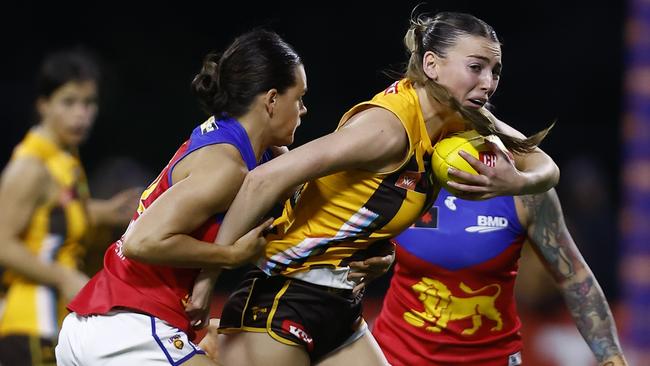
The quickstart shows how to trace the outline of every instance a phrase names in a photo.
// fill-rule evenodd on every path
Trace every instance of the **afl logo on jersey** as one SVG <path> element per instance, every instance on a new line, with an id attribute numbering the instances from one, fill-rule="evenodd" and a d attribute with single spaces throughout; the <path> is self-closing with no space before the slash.
<path id="1" fill-rule="evenodd" d="M 395 184 L 395 186 L 408 190 L 414 191 L 417 185 L 421 178 L 421 173 L 417 172 L 409 171 L 404 171 L 398 178 Z"/>
<path id="2" fill-rule="evenodd" d="M 398 92 L 398 85 L 399 81 L 396 81 L 388 87 L 385 91 L 385 95 L 388 94 L 397 94 Z"/>
<path id="3" fill-rule="evenodd" d="M 214 116 L 210 117 L 210 118 L 200 125 L 201 133 L 203 135 L 210 132 L 215 130 L 218 129 Z"/>

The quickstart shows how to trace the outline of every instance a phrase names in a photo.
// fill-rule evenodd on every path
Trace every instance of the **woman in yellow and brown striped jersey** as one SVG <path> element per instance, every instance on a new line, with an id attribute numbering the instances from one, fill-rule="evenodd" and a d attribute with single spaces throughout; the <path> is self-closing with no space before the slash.
<path id="1" fill-rule="evenodd" d="M 89 279 L 78 269 L 84 250 L 80 242 L 92 224 L 126 224 L 137 202 L 137 196 L 134 190 L 123 191 L 109 200 L 90 200 L 85 174 L 78 153 L 78 146 L 83 142 L 93 123 L 98 110 L 97 101 L 99 70 L 97 65 L 84 50 L 75 49 L 54 52 L 45 59 L 38 74 L 36 107 L 40 120 L 15 148 L 10 161 L 3 171 L 0 187 L 0 266 L 5 270 L 3 280 L 7 290 L 4 300 L 4 308 L 0 316 L 0 365 L 54 365 L 54 348 L 62 317 L 67 313 L 64 306 Z"/>

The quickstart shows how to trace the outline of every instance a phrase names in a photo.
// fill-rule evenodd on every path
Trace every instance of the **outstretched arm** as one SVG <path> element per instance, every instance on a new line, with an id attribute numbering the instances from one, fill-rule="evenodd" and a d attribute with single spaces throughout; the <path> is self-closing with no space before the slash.
<path id="1" fill-rule="evenodd" d="M 520 198 L 528 221 L 527 226 L 528 236 L 533 248 L 560 287 L 567 306 L 580 332 L 601 366 L 627 365 L 620 346 L 613 317 L 605 297 L 596 279 L 578 250 L 566 226 L 560 204 L 555 189 L 542 194 L 531 196 L 524 196 Z"/>
<path id="2" fill-rule="evenodd" d="M 355 116 L 341 129 L 303 145 L 261 165 L 247 174 L 242 185 L 226 215 L 218 233 L 217 243 L 232 243 L 257 222 L 287 190 L 310 180 L 337 172 L 352 169 L 360 169 L 380 171 L 389 163 L 400 162 L 406 155 L 408 140 L 403 126 L 392 113 L 380 108 L 372 108 Z"/>
<path id="3" fill-rule="evenodd" d="M 132 187 L 119 192 L 108 199 L 101 199 L 91 198 L 88 202 L 87 206 L 90 219 L 93 225 L 122 226 L 126 227 L 129 223 L 133 215 L 138 203 L 138 199 L 142 190 L 142 187 Z"/>
<path id="4" fill-rule="evenodd" d="M 220 228 L 216 242 L 223 244 L 232 243 L 261 218 L 283 194 L 292 188 L 310 180 L 336 172 L 351 169 L 362 169 L 382 172 L 386 167 L 398 163 L 405 158 L 408 144 L 407 136 L 403 126 L 394 114 L 382 108 L 371 108 L 353 116 L 343 128 L 281 155 L 248 173 Z M 186 310 L 189 314 L 193 325 L 198 327 L 207 325 L 207 308 L 215 282 L 219 272 L 215 270 L 204 270 L 197 278 Z"/>

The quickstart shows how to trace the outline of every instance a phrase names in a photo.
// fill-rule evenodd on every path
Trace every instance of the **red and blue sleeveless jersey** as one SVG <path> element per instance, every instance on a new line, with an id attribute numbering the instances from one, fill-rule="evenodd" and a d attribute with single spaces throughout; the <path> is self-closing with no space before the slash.
<path id="1" fill-rule="evenodd" d="M 122 244 L 123 237 L 109 246 L 105 253 L 103 269 L 99 271 L 70 303 L 68 309 L 82 315 L 105 314 L 116 308 L 125 308 L 155 316 L 184 331 L 192 338 L 195 336 L 191 329 L 184 307 L 200 269 L 184 268 L 148 264 L 127 258 L 122 253 Z M 216 144 L 230 144 L 238 149 L 249 170 L 257 166 L 256 158 L 247 133 L 237 120 L 228 118 L 217 120 L 212 117 L 193 130 L 189 139 L 184 142 L 167 165 L 141 196 L 138 208 L 129 226 L 130 227 L 155 200 L 172 186 L 172 172 L 177 163 L 189 154 L 205 146 Z M 218 213 L 191 234 L 194 238 L 207 242 L 213 242 L 225 213 Z M 261 159 L 266 162 L 270 157 L 268 150 Z"/>
<path id="2" fill-rule="evenodd" d="M 418 222 L 394 239 L 397 245 L 396 264 L 389 290 L 385 297 L 382 310 L 374 324 L 373 333 L 392 365 L 519 365 L 521 356 L 520 322 L 517 316 L 513 292 L 521 248 L 526 233 L 519 221 L 513 197 L 499 197 L 483 201 L 467 201 L 455 197 L 442 189 L 434 205 Z"/>

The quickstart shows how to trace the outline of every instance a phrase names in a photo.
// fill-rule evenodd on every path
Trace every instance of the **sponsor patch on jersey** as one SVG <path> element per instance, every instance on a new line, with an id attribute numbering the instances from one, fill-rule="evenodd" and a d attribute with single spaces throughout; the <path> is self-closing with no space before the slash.
<path id="1" fill-rule="evenodd" d="M 473 226 L 466 227 L 464 231 L 472 233 L 478 232 L 479 233 L 484 233 L 502 230 L 508 227 L 508 222 L 507 218 L 500 216 L 478 215 L 477 218 L 477 224 Z"/>
<path id="2" fill-rule="evenodd" d="M 400 175 L 395 184 L 395 186 L 408 190 L 414 191 L 417 185 L 421 178 L 422 174 L 418 172 L 409 171 L 405 171 Z"/>
<path id="3" fill-rule="evenodd" d="M 522 365 L 522 362 L 521 351 L 519 351 L 515 353 L 508 356 L 508 366 L 518 366 Z"/>
<path id="4" fill-rule="evenodd" d="M 200 125 L 201 133 L 201 134 L 205 134 L 215 130 L 218 129 L 214 116 L 210 117 L 210 118 Z"/>
<path id="5" fill-rule="evenodd" d="M 396 81 L 388 87 L 385 91 L 385 95 L 388 94 L 397 94 L 398 92 L 398 85 L 399 81 Z"/>
<path id="6" fill-rule="evenodd" d="M 313 351 L 313 338 L 304 330 L 302 325 L 289 320 L 283 320 L 282 325 L 282 329 L 290 333 L 299 339 L 305 342 L 309 351 Z"/>
<path id="7" fill-rule="evenodd" d="M 456 211 L 457 207 L 455 203 L 457 197 L 453 196 L 448 196 L 447 198 L 446 196 L 445 202 L 444 200 L 445 205 L 449 210 Z"/>

